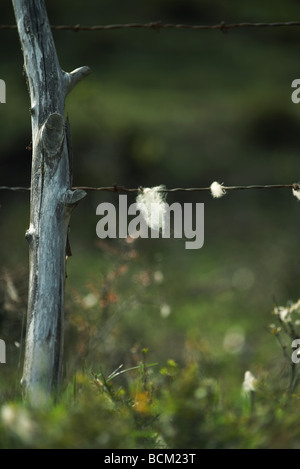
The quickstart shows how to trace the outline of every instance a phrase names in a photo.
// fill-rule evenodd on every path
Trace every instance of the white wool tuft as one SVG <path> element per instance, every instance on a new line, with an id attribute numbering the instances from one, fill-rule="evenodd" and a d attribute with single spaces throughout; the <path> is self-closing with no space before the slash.
<path id="1" fill-rule="evenodd" d="M 292 192 L 295 197 L 299 200 L 300 200 L 300 189 L 292 189 Z"/>
<path id="2" fill-rule="evenodd" d="M 164 218 L 166 211 L 166 206 L 165 202 L 166 194 L 162 192 L 165 188 L 164 184 L 151 188 L 144 188 L 141 193 L 137 196 L 136 200 L 137 208 L 141 213 L 145 220 L 148 226 L 152 229 L 157 231 L 163 228 L 164 222 Z"/>
<path id="3" fill-rule="evenodd" d="M 222 185 L 215 181 L 215 182 L 212 183 L 210 187 L 211 193 L 214 198 L 219 198 L 225 195 L 226 193 L 226 192 Z"/>

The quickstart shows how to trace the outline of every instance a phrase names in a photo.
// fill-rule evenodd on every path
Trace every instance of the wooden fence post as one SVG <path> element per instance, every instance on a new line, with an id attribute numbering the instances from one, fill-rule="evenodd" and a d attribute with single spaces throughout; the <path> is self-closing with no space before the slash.
<path id="1" fill-rule="evenodd" d="M 29 243 L 30 259 L 29 290 L 26 343 L 23 376 L 21 382 L 24 396 L 33 402 L 38 404 L 56 394 L 60 386 L 62 367 L 64 304 L 65 269 L 67 233 L 71 211 L 87 193 L 80 190 L 72 191 L 70 134 L 64 120 L 64 106 L 66 96 L 76 84 L 90 72 L 89 67 L 81 67 L 68 74 L 60 68 L 45 5 L 44 0 L 12 0 L 23 53 L 31 103 L 32 141 L 32 169 L 31 180 L 30 225 L 25 235 Z"/>

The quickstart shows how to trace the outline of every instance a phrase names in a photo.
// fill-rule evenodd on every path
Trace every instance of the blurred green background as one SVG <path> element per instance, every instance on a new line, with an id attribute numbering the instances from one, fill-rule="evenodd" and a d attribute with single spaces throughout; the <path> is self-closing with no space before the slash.
<path id="1" fill-rule="evenodd" d="M 299 76 L 300 27 L 231 30 L 226 35 L 218 31 L 130 30 L 87 32 L 53 31 L 61 67 L 68 72 L 84 64 L 91 67 L 93 73 L 77 86 L 67 98 L 66 111 L 70 118 L 74 153 L 74 185 L 105 186 L 115 183 L 129 187 L 164 185 L 168 187 L 207 187 L 214 180 L 230 185 L 294 183 L 299 180 L 300 107 L 291 102 L 292 81 Z M 183 240 L 142 240 L 129 244 L 121 240 L 100 242 L 96 235 L 96 206 L 103 201 L 118 201 L 117 195 L 89 193 L 72 216 L 70 237 L 73 255 L 67 263 L 65 381 L 78 369 L 111 372 L 120 365 L 133 366 L 142 348 L 147 347 L 150 361 L 162 365 L 171 358 L 182 367 L 191 360 L 197 361 L 203 374 L 216 378 L 225 394 L 239 390 L 246 368 L 258 374 L 265 370 L 277 377 L 283 364 L 280 349 L 267 331 L 274 303 L 284 304 L 299 297 L 299 260 L 300 206 L 289 190 L 231 192 L 220 200 L 213 200 L 209 193 L 175 194 L 168 196 L 167 202 L 205 202 L 205 243 L 201 250 L 185 250 Z M 79 24 L 84 25 L 155 21 L 196 24 L 214 24 L 219 22 L 294 21 L 300 19 L 300 5 L 293 0 L 240 2 L 160 0 L 98 1 L 77 2 L 52 0 L 47 6 L 51 24 Z M 26 311 L 28 262 L 28 248 L 24 237 L 29 221 L 29 194 L 0 191 L 0 265 L 1 283 L 0 306 L 0 337 L 7 342 L 7 364 L 0 367 L 1 397 L 13 396 L 22 369 L 22 320 Z M 7 103 L 1 105 L 0 150 L 0 185 L 30 185 L 30 107 L 17 31 L 2 30 L 0 78 L 7 82 Z M 0 4 L 1 24 L 15 23 L 10 1 Z"/>

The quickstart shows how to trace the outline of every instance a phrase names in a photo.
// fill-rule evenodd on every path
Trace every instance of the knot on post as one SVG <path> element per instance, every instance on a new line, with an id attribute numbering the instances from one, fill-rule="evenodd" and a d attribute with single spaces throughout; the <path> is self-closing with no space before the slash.
<path id="1" fill-rule="evenodd" d="M 62 197 L 62 201 L 65 206 L 71 210 L 73 210 L 79 202 L 81 200 L 86 196 L 86 192 L 85 191 L 80 189 L 75 189 L 77 190 L 68 190 L 64 193 Z"/>
<path id="2" fill-rule="evenodd" d="M 49 115 L 47 119 L 43 125 L 41 131 L 41 139 L 44 147 L 47 153 L 47 156 L 52 159 L 56 157 L 61 152 L 62 146 L 64 139 L 64 119 L 62 115 L 58 113 L 54 113 Z"/>

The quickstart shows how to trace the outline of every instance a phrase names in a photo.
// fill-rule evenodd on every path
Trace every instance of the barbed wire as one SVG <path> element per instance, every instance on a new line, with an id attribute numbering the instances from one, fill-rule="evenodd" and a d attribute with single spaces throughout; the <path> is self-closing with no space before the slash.
<path id="1" fill-rule="evenodd" d="M 296 191 L 300 190 L 300 183 L 294 183 L 292 184 L 281 184 L 259 185 L 243 185 L 229 186 L 221 185 L 222 189 L 226 191 L 235 190 L 241 190 L 280 189 L 292 189 Z M 87 192 L 97 191 L 100 192 L 115 192 L 117 193 L 122 192 L 129 193 L 136 192 L 134 193 L 142 192 L 144 188 L 141 186 L 137 188 L 128 188 L 123 186 L 115 185 L 105 187 L 101 187 L 79 186 L 72 187 L 72 190 L 83 190 Z M 211 191 L 211 186 L 206 187 L 192 187 L 184 188 L 180 187 L 172 188 L 162 188 L 157 191 L 159 192 L 167 193 L 176 192 L 190 192 Z M 0 190 L 13 191 L 17 192 L 26 191 L 31 191 L 31 187 L 22 187 L 0 186 Z"/>
<path id="2" fill-rule="evenodd" d="M 75 32 L 84 31 L 103 31 L 121 29 L 151 29 L 157 31 L 164 29 L 169 29 L 204 30 L 219 30 L 222 32 L 226 32 L 231 29 L 248 28 L 266 28 L 289 27 L 300 27 L 300 21 L 276 22 L 258 22 L 254 23 L 250 22 L 230 23 L 226 23 L 223 21 L 217 24 L 211 25 L 204 25 L 196 24 L 192 25 L 186 24 L 178 24 L 164 23 L 160 21 L 153 21 L 155 22 L 143 23 L 130 23 L 122 24 L 100 25 L 86 26 L 78 24 L 74 25 L 51 25 L 51 30 L 67 30 Z M 13 30 L 17 29 L 17 25 L 0 25 L 0 30 Z"/>
<path id="3" fill-rule="evenodd" d="M 29 187 L 18 187 L 4 186 L 0 186 L 0 190 L 13 191 L 29 191 L 32 189 Z"/>

